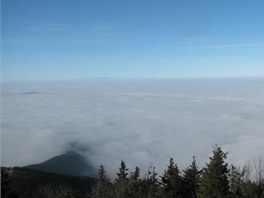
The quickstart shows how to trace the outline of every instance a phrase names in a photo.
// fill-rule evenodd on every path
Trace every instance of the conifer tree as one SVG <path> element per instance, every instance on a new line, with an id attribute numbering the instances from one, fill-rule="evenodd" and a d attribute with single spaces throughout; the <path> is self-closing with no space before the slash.
<path id="1" fill-rule="evenodd" d="M 243 197 L 242 189 L 243 179 L 243 174 L 240 170 L 240 169 L 232 165 L 231 164 L 229 178 L 230 188 L 230 192 L 233 198 L 239 198 Z"/>
<path id="2" fill-rule="evenodd" d="M 117 174 L 117 178 L 116 178 L 114 183 L 115 193 L 115 197 L 118 198 L 124 198 L 128 197 L 128 167 L 127 169 L 125 163 L 122 159 L 120 166 L 119 171 Z"/>
<path id="3" fill-rule="evenodd" d="M 180 172 L 176 164 L 175 165 L 172 158 L 170 158 L 170 161 L 167 170 L 166 169 L 161 179 L 161 191 L 162 197 L 167 198 L 175 198 L 175 197 L 179 198 L 183 197 L 182 187 L 183 187 L 182 177 L 180 176 Z"/>
<path id="4" fill-rule="evenodd" d="M 202 174 L 201 182 L 199 190 L 199 197 L 204 198 L 225 198 L 229 196 L 229 185 L 228 176 L 229 172 L 228 165 L 225 161 L 227 157 L 227 153 L 224 153 L 221 149 L 221 148 L 216 145 L 214 148 L 212 157 L 209 157 L 210 161 L 206 166 Z"/>
<path id="5" fill-rule="evenodd" d="M 152 167 L 152 164 L 149 168 L 147 173 L 145 177 L 142 182 L 142 197 L 147 198 L 154 198 L 159 197 L 159 181 L 157 175 L 158 175 L 155 170 L 155 167 Z"/>
<path id="6" fill-rule="evenodd" d="M 92 189 L 92 198 L 107 198 L 111 197 L 111 192 L 109 179 L 106 177 L 106 173 L 103 165 L 101 165 L 98 171 L 98 180 L 96 184 Z"/>
<path id="7" fill-rule="evenodd" d="M 137 166 L 135 169 L 135 171 L 131 172 L 128 183 L 128 191 L 129 197 L 137 198 L 141 198 L 142 196 L 141 187 L 140 170 Z"/>
<path id="8" fill-rule="evenodd" d="M 184 190 L 184 196 L 190 198 L 196 198 L 197 196 L 197 192 L 199 187 L 201 171 L 198 168 L 196 164 L 196 160 L 194 156 L 193 155 L 193 159 L 192 164 L 183 171 Z"/>

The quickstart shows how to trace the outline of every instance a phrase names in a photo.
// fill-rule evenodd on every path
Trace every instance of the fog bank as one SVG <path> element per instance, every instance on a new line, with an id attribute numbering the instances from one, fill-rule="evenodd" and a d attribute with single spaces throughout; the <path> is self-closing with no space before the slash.
<path id="1" fill-rule="evenodd" d="M 137 165 L 144 171 L 152 162 L 160 173 L 166 166 L 172 156 L 180 168 L 184 168 L 191 163 L 192 155 L 196 156 L 200 166 L 207 162 L 213 145 L 217 144 L 222 147 L 224 151 L 229 152 L 228 156 L 230 163 L 242 164 L 264 152 L 264 78 L 253 78 L 251 79 L 223 79 L 179 80 L 168 79 L 164 80 L 154 79 L 149 80 L 131 79 L 105 80 L 103 79 L 43 82 L 8 83 L 2 84 L 2 166 L 21 166 L 41 162 L 49 158 L 62 153 L 72 148 L 79 151 L 93 162 L 94 166 L 105 165 L 107 171 L 112 175 L 116 172 L 121 160 L 125 160 L 129 168 L 133 168 Z"/>

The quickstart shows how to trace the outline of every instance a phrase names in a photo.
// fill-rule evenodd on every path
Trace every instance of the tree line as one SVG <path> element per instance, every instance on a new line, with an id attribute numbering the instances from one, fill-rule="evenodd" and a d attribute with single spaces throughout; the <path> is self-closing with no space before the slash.
<path id="1" fill-rule="evenodd" d="M 88 197 L 93 198 L 264 198 L 264 160 L 262 156 L 253 161 L 253 167 L 246 165 L 241 168 L 233 165 L 229 165 L 226 161 L 227 157 L 227 153 L 223 152 L 219 146 L 215 145 L 213 151 L 213 153 L 205 167 L 200 169 L 197 165 L 195 157 L 190 165 L 182 171 L 180 171 L 177 165 L 171 157 L 167 168 L 162 175 L 159 176 L 156 172 L 154 167 L 150 167 L 147 173 L 142 178 L 139 167 L 136 167 L 131 173 L 122 160 L 114 181 L 110 181 L 106 174 L 105 168 L 102 164 L 98 171 L 98 179 L 96 183 L 93 187 L 91 193 Z M 252 178 L 252 172 L 254 168 L 255 177 Z"/>
<path id="2" fill-rule="evenodd" d="M 161 175 L 157 173 L 154 166 L 150 166 L 146 173 L 142 175 L 139 166 L 132 170 L 128 169 L 124 161 L 121 161 L 120 166 L 113 181 L 109 179 L 103 165 L 99 166 L 97 179 L 88 178 L 84 177 L 78 178 L 65 175 L 60 175 L 18 168 L 5 168 L 1 167 L 1 197 L 6 198 L 64 198 L 264 198 L 264 157 L 263 155 L 253 160 L 253 163 L 245 165 L 241 167 L 230 165 L 226 162 L 228 154 L 223 151 L 219 146 L 215 145 L 211 156 L 203 168 L 198 167 L 195 156 L 193 158 L 192 163 L 181 172 L 172 157 L 170 158 L 167 167 Z"/>

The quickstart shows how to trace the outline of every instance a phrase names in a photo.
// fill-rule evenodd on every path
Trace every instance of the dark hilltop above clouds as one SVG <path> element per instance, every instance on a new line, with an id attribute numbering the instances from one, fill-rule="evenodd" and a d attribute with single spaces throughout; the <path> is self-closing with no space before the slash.
<path id="1" fill-rule="evenodd" d="M 95 177 L 96 175 L 96 168 L 95 168 L 91 165 L 87 159 L 80 154 L 74 151 L 68 151 L 64 153 L 64 154 L 53 157 L 49 159 L 48 160 L 38 164 L 34 164 L 26 166 L 24 167 L 27 168 L 42 171 L 47 172 L 77 176 L 86 176 Z"/>

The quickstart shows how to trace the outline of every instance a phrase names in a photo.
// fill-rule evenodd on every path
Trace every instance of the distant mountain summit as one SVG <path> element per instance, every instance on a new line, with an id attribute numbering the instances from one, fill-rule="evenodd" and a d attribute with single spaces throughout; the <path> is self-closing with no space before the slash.
<path id="1" fill-rule="evenodd" d="M 96 172 L 95 168 L 91 165 L 85 157 L 78 153 L 74 151 L 68 151 L 62 155 L 56 156 L 48 160 L 38 164 L 35 164 L 26 166 L 26 168 L 42 171 L 54 173 L 64 174 L 76 176 L 87 176 L 94 177 L 96 176 Z"/>

